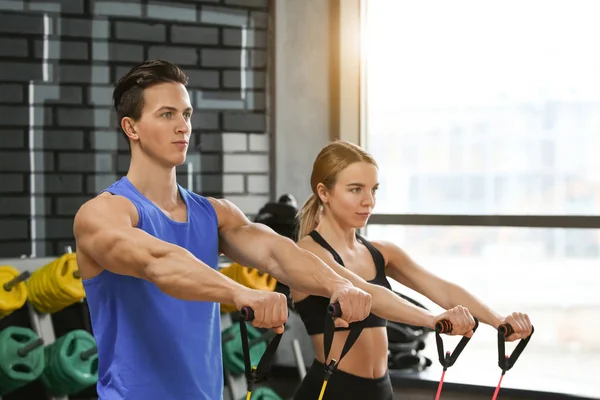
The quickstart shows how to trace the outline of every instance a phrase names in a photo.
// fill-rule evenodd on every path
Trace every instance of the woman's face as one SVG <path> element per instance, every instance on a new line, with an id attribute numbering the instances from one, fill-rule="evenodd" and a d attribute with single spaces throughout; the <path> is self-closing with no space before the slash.
<path id="1" fill-rule="evenodd" d="M 365 226 L 375 206 L 376 200 L 376 192 L 379 186 L 378 179 L 378 170 L 373 164 L 365 162 L 357 162 L 348 166 L 337 175 L 336 183 L 331 190 L 327 190 L 323 185 L 319 185 L 319 194 L 328 211 L 341 225 L 356 228 L 361 228 Z"/>

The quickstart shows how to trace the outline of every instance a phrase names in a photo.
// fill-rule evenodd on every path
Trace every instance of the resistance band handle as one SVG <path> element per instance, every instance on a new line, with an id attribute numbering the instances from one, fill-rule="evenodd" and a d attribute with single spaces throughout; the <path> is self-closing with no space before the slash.
<path id="1" fill-rule="evenodd" d="M 4 290 L 10 292 L 15 286 L 29 278 L 32 274 L 28 271 L 25 271 L 18 276 L 7 282 L 3 285 Z"/>
<path id="2" fill-rule="evenodd" d="M 251 307 L 245 306 L 243 308 L 242 306 L 241 313 L 242 319 L 245 321 L 253 321 L 254 319 L 254 311 Z"/>
<path id="3" fill-rule="evenodd" d="M 499 326 L 498 331 L 499 334 L 506 338 L 514 333 L 514 330 L 510 324 L 506 323 Z"/>
<path id="4" fill-rule="evenodd" d="M 512 353 L 509 357 L 506 356 L 505 345 L 505 339 L 513 333 L 514 333 L 514 329 L 508 324 L 504 324 L 498 327 L 498 364 L 504 373 L 512 368 L 523 351 L 529 342 L 534 332 L 534 328 L 532 325 L 532 332 L 528 337 L 521 339 Z"/>
<path id="5" fill-rule="evenodd" d="M 276 352 L 283 334 L 275 334 L 271 331 L 267 331 L 259 337 L 249 341 L 246 323 L 254 320 L 255 317 L 253 308 L 245 306 L 240 309 L 241 317 L 239 321 L 243 355 L 244 355 L 245 372 L 248 389 L 248 394 L 251 394 L 254 384 L 266 379 L 266 376 L 270 369 L 271 364 Z M 255 367 L 251 365 L 250 354 L 249 349 L 258 343 L 266 340 L 270 340 L 257 366 Z"/>
<path id="6" fill-rule="evenodd" d="M 436 322 L 435 327 L 435 331 L 438 333 L 447 333 L 452 331 L 453 327 L 452 323 L 448 320 L 441 320 Z"/>
<path id="7" fill-rule="evenodd" d="M 436 341 L 438 353 L 438 357 L 441 364 L 445 370 L 453 365 L 467 344 L 470 340 L 470 337 L 464 336 L 462 338 L 452 353 L 448 352 L 444 352 L 444 348 L 443 341 L 439 333 L 444 333 L 452 331 L 452 324 L 445 320 L 441 320 L 442 324 L 438 327 L 438 322 L 436 325 Z M 475 325 L 472 330 L 474 334 L 480 324 L 479 323 L 478 319 L 474 317 Z"/>
<path id="8" fill-rule="evenodd" d="M 330 303 L 327 309 L 328 312 L 332 318 L 338 318 L 342 316 L 342 312 L 341 307 L 339 302 Z"/>
<path id="9" fill-rule="evenodd" d="M 452 331 L 453 327 L 452 323 L 448 320 L 441 320 L 436 322 L 435 327 L 435 331 L 438 333 L 448 333 Z M 478 326 L 478 320 L 474 317 L 475 323 L 475 328 L 474 326 L 473 331 L 474 333 Z"/>
<path id="10" fill-rule="evenodd" d="M 347 337 L 338 360 L 332 359 L 328 365 L 325 365 L 325 380 L 327 381 L 336 369 L 339 363 L 350 350 L 360 335 L 364 327 L 364 321 L 359 321 L 350 325 L 350 331 Z M 328 359 L 334 337 L 335 329 L 335 324 L 333 319 L 342 315 L 342 311 L 339 302 L 330 303 L 327 309 L 327 314 L 325 319 L 324 340 L 324 350 L 325 360 Z"/>

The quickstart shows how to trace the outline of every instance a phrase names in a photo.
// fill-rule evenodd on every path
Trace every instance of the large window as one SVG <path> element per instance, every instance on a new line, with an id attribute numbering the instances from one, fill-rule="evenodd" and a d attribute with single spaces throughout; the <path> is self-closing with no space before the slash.
<path id="1" fill-rule="evenodd" d="M 428 216 L 418 221 L 423 226 L 392 225 L 382 216 L 366 228 L 368 237 L 395 241 L 426 268 L 466 287 L 499 312 L 525 311 L 531 315 L 538 330 L 519 363 L 533 367 L 555 359 L 550 368 L 535 372 L 563 383 L 574 393 L 595 381 L 600 374 L 600 365 L 589 362 L 600 357 L 599 323 L 600 301 L 597 280 L 600 275 L 600 229 L 589 229 L 589 220 L 600 216 L 600 52 L 594 51 L 600 32 L 600 25 L 595 20 L 596 3 L 580 1 L 506 1 L 499 3 L 472 1 L 437 1 L 371 0 L 363 2 L 363 117 L 361 142 L 379 162 L 381 187 L 375 212 L 381 214 Z M 465 226 L 469 215 L 511 215 L 520 227 L 484 226 Z M 487 330 L 474 344 L 494 357 L 495 336 Z M 549 216 L 548 221 L 557 221 L 556 227 L 526 227 L 530 214 Z M 569 218 L 567 230 L 556 217 Z M 399 284 L 394 288 L 413 294 Z M 446 218 L 455 215 L 451 225 Z"/>
<path id="2" fill-rule="evenodd" d="M 600 32 L 600 26 L 594 18 L 596 7 L 594 2 L 570 1 L 512 1 L 497 3 L 470 1 L 438 1 L 368 0 L 364 54 L 367 61 L 365 80 L 366 103 L 364 143 L 383 166 L 379 206 L 380 213 L 437 213 L 561 214 L 565 215 L 600 214 L 600 78 L 600 52 L 594 51 Z"/>

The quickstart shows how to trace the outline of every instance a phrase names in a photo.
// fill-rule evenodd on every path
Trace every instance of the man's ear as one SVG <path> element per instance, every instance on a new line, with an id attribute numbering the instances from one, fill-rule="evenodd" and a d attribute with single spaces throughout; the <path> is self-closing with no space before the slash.
<path id="1" fill-rule="evenodd" d="M 138 140 L 139 136 L 136 130 L 136 127 L 135 122 L 132 118 L 128 117 L 124 117 L 121 121 L 121 127 L 123 131 L 128 137 L 129 139 L 134 140 Z"/>

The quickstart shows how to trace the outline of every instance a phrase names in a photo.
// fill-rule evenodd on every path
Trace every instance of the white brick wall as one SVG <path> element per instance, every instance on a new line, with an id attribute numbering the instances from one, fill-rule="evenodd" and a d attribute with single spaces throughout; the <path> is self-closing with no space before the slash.
<path id="1" fill-rule="evenodd" d="M 238 174 L 225 174 L 223 177 L 223 192 L 226 194 L 233 194 L 244 193 L 245 189 L 244 180 L 244 175 Z"/>
<path id="2" fill-rule="evenodd" d="M 223 173 L 267 173 L 269 169 L 269 160 L 267 154 L 224 154 L 223 159 Z"/>
<path id="3" fill-rule="evenodd" d="M 247 189 L 248 193 L 255 194 L 269 194 L 269 175 L 247 175 Z"/>
<path id="4" fill-rule="evenodd" d="M 269 200 L 268 196 L 239 195 L 229 195 L 224 197 L 229 200 L 237 206 L 243 212 L 248 215 L 255 215 Z"/>
<path id="5" fill-rule="evenodd" d="M 240 152 L 248 150 L 247 141 L 248 143 L 247 134 L 243 133 L 223 133 L 222 138 L 223 152 Z"/>
<path id="6" fill-rule="evenodd" d="M 269 135 L 265 134 L 249 134 L 249 150 L 255 152 L 267 152 L 269 149 Z"/>

